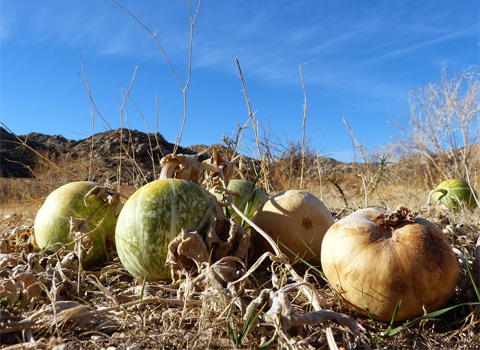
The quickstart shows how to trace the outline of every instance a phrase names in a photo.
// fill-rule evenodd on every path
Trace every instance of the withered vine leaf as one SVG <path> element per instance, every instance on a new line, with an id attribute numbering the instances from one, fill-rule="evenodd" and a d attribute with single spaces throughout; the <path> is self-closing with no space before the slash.
<path id="1" fill-rule="evenodd" d="M 187 272 L 199 275 L 220 260 L 227 257 L 233 257 L 243 260 L 247 255 L 249 243 L 249 237 L 245 230 L 232 219 L 220 218 L 215 218 L 209 228 L 205 239 L 196 231 L 189 232 L 184 230 L 169 244 L 166 265 L 170 265 L 173 282 L 175 282 L 186 276 Z M 239 277 L 238 264 L 233 260 L 229 260 L 216 265 L 214 269 L 221 280 L 222 284 L 230 282 Z"/>

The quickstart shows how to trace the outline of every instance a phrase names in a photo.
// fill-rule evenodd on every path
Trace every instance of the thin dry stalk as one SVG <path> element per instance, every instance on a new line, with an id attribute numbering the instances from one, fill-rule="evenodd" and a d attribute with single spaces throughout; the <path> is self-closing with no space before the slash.
<path id="1" fill-rule="evenodd" d="M 149 152 L 148 152 L 152 163 L 152 167 L 153 177 L 157 179 L 156 172 L 155 162 L 154 151 L 154 147 L 153 147 L 151 135 L 149 131 L 148 122 L 143 114 L 139 108 L 134 101 L 130 94 L 129 93 L 128 97 L 130 101 L 144 122 L 149 146 Z M 157 147 L 161 150 L 160 146 L 159 146 L 157 134 L 155 134 L 155 137 L 157 141 Z"/>
<path id="2" fill-rule="evenodd" d="M 119 189 L 121 185 L 122 163 L 123 137 L 123 126 L 124 112 L 126 105 L 127 100 L 134 82 L 138 68 L 138 66 L 136 66 L 129 85 L 128 89 L 126 89 L 122 102 L 119 106 L 120 128 L 120 142 L 121 148 L 120 146 L 119 162 L 117 170 L 117 177 L 118 187 Z"/>
<path id="3" fill-rule="evenodd" d="M 260 140 L 258 132 L 258 125 L 255 119 L 254 113 L 252 111 L 250 104 L 250 100 L 248 97 L 246 88 L 239 60 L 235 58 L 239 72 L 240 77 L 242 85 L 242 90 L 244 94 L 247 106 L 250 119 L 251 120 L 256 142 L 258 154 L 260 159 L 261 167 L 263 175 L 265 187 L 267 192 L 271 191 L 267 175 L 267 171 L 263 154 L 261 150 L 260 144 Z"/>
<path id="4" fill-rule="evenodd" d="M 367 207 L 368 205 L 368 191 L 367 189 L 372 177 L 371 176 L 369 166 L 368 159 L 365 147 L 360 143 L 358 141 L 351 127 L 348 123 L 345 117 L 343 117 L 343 121 L 347 128 L 350 134 L 353 146 L 354 156 L 354 162 L 355 160 L 356 149 L 360 152 L 365 168 L 364 166 L 365 171 L 358 171 L 357 176 L 361 179 L 363 188 L 364 200 L 364 206 Z"/>
<path id="5" fill-rule="evenodd" d="M 302 63 L 299 67 L 300 74 L 301 78 L 302 88 L 304 96 L 304 105 L 302 106 L 303 112 L 302 138 L 302 155 L 301 168 L 300 185 L 300 189 L 304 189 L 304 179 L 305 157 L 305 131 L 306 127 L 307 111 L 307 99 L 306 90 L 305 86 L 303 72 L 301 67 L 307 63 Z"/>
<path id="6" fill-rule="evenodd" d="M 126 117 L 126 104 L 128 100 L 133 101 L 130 96 L 131 91 L 138 70 L 138 66 L 136 66 L 129 85 L 125 90 L 121 102 L 117 97 L 117 103 L 119 107 L 120 121 L 120 135 L 116 138 L 120 145 L 120 149 L 118 157 L 117 178 L 117 190 L 120 190 L 123 168 L 123 154 L 125 153 L 126 157 L 130 160 L 134 168 L 134 173 L 138 173 L 144 179 L 144 175 L 142 170 L 135 160 L 135 153 L 133 148 L 131 153 L 124 142 L 124 138 L 123 134 L 124 128 L 123 129 L 124 122 L 126 123 L 129 135 L 129 146 L 134 147 L 131 143 L 131 132 L 128 126 L 128 121 Z M 94 114 L 97 114 L 102 120 L 109 130 L 113 130 L 98 108 L 93 97 L 88 80 L 83 59 L 80 53 L 79 53 L 83 76 L 79 74 L 80 77 L 89 97 L 91 107 L 92 119 L 94 118 Z M 90 162 L 93 158 L 93 143 L 92 146 Z M 134 107 L 138 109 L 134 103 Z M 136 178 L 133 173 L 133 178 Z M 93 142 L 93 135 L 92 137 L 92 144 Z M 157 147 L 158 145 L 158 138 L 157 140 Z"/>
<path id="7" fill-rule="evenodd" d="M 157 37 L 157 34 L 150 29 L 139 19 L 127 9 L 114 0 L 110 0 L 135 20 L 140 25 L 152 36 L 157 46 L 161 51 L 170 69 L 181 88 L 183 97 L 183 115 L 181 128 L 174 147 L 173 154 L 176 154 L 182 138 L 187 115 L 187 91 L 190 83 L 191 75 L 191 70 L 193 47 L 193 41 L 194 27 L 201 4 L 201 0 L 199 0 L 195 12 L 193 13 L 190 5 L 190 1 L 188 0 L 187 1 L 190 23 L 189 57 L 188 60 L 188 73 L 185 84 L 183 83 L 177 73 L 169 59 L 167 54 Z"/>

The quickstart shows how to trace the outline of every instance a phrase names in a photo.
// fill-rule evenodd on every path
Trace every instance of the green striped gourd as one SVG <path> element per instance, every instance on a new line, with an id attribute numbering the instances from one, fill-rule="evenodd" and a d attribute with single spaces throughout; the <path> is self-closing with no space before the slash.
<path id="1" fill-rule="evenodd" d="M 165 265 L 169 244 L 180 232 L 182 228 L 191 231 L 196 229 L 208 210 L 214 198 L 210 193 L 197 184 L 182 179 L 159 179 L 141 187 L 127 200 L 119 217 L 115 234 L 116 247 L 120 260 L 124 266 L 134 277 L 151 281 L 171 279 L 170 268 Z M 208 220 L 198 232 L 203 235 L 212 220 Z"/>
<path id="2" fill-rule="evenodd" d="M 73 250 L 74 244 L 69 236 L 70 230 L 70 217 L 82 219 L 86 219 L 93 215 L 87 223 L 91 230 L 93 250 L 93 254 L 88 260 L 84 260 L 85 265 L 94 265 L 103 262 L 106 257 L 106 242 L 108 237 L 113 238 L 117 218 L 121 208 L 120 202 L 115 205 L 106 204 L 103 200 L 95 195 L 89 196 L 86 200 L 86 206 L 84 200 L 86 194 L 99 184 L 85 181 L 67 183 L 50 193 L 36 215 L 34 226 L 34 234 L 36 243 L 40 249 L 44 249 L 47 253 L 54 253 L 64 246 L 69 250 Z"/>
<path id="3" fill-rule="evenodd" d="M 477 208 L 477 203 L 475 199 L 474 193 L 476 193 L 465 181 L 457 179 L 450 179 L 445 181 L 444 181 L 437 186 L 436 189 L 431 192 L 431 198 L 435 204 L 439 202 L 447 207 L 457 211 L 461 206 L 465 206 L 471 209 Z"/>

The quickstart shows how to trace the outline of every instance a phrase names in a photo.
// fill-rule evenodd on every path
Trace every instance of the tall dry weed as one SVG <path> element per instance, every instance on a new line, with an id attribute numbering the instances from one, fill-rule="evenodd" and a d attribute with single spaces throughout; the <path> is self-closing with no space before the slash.
<path id="1" fill-rule="evenodd" d="M 433 186 L 446 179 L 453 178 L 458 178 L 466 180 L 473 184 L 477 182 L 476 173 L 479 164 L 480 120 L 480 76 L 477 68 L 468 68 L 457 71 L 450 71 L 443 67 L 439 81 L 431 83 L 422 88 L 412 89 L 410 96 L 410 114 L 406 116 L 399 122 L 394 123 L 399 130 L 398 140 L 407 157 L 418 154 L 423 160 L 423 166 L 427 184 Z"/>

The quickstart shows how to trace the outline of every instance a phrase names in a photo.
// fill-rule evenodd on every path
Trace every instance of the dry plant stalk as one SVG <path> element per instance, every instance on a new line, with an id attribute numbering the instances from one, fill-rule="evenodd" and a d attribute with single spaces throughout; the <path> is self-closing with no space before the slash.
<path id="1" fill-rule="evenodd" d="M 477 240 L 474 252 L 473 271 L 474 281 L 478 287 L 479 285 L 480 287 L 480 235 Z"/>
<path id="2" fill-rule="evenodd" d="M 270 192 L 270 186 L 269 184 L 267 170 L 265 166 L 265 162 L 263 154 L 261 150 L 260 144 L 260 140 L 258 132 L 258 124 L 255 119 L 255 113 L 253 113 L 250 104 L 250 100 L 248 97 L 246 88 L 241 68 L 238 58 L 235 58 L 239 72 L 240 77 L 242 85 L 242 90 L 244 94 L 247 106 L 250 119 L 251 120 L 256 142 L 258 154 L 260 159 L 261 168 L 265 186 L 267 192 Z"/>
<path id="3" fill-rule="evenodd" d="M 479 74 L 476 68 L 463 69 L 449 77 L 446 67 L 442 67 L 440 81 L 418 89 L 412 90 L 410 94 L 410 113 L 406 121 L 409 125 L 403 126 L 398 123 L 393 123 L 400 131 L 399 145 L 409 154 L 419 154 L 425 159 L 433 171 L 429 180 L 435 185 L 438 181 L 438 177 L 445 179 L 454 178 L 466 179 L 478 164 L 479 158 L 478 144 L 480 140 L 480 83 Z"/>
<path id="4" fill-rule="evenodd" d="M 361 181 L 363 192 L 363 196 L 364 208 L 369 206 L 369 196 L 375 193 L 379 195 L 377 190 L 380 182 L 382 179 L 386 166 L 387 155 L 383 154 L 380 158 L 377 172 L 372 171 L 373 165 L 369 159 L 366 148 L 359 142 L 352 129 L 344 116 L 343 121 L 347 128 L 350 134 L 353 146 L 354 164 L 357 164 L 356 155 L 357 149 L 360 153 L 362 158 L 363 165 L 357 166 L 356 169 L 356 175 Z M 343 197 L 343 193 L 338 185 L 333 182 L 332 183 L 338 188 Z M 346 203 L 346 199 L 344 196 L 344 200 Z"/>
<path id="5" fill-rule="evenodd" d="M 117 178 L 117 189 L 120 189 L 122 176 L 122 166 L 123 152 L 128 158 L 134 167 L 135 171 L 143 176 L 143 173 L 140 167 L 134 159 L 134 151 L 131 155 L 123 141 L 123 118 L 126 101 L 130 98 L 130 92 L 133 85 L 138 67 L 136 67 L 129 86 L 125 93 L 122 103 L 119 103 L 120 121 L 120 134 L 117 139 L 120 145 L 120 152 L 118 157 Z M 79 54 L 83 75 L 78 74 L 88 94 L 90 102 L 90 107 L 92 118 L 92 133 L 93 131 L 94 118 L 95 114 L 99 116 L 105 124 L 109 130 L 113 130 L 96 105 L 95 101 L 92 94 L 87 75 L 83 59 L 80 52 Z M 94 135 L 92 135 L 91 157 L 90 162 L 93 158 L 93 148 L 94 146 L 93 141 Z M 154 163 L 153 168 L 155 169 Z"/>
<path id="6" fill-rule="evenodd" d="M 131 17 L 152 36 L 157 46 L 162 53 L 170 69 L 178 83 L 182 91 L 183 99 L 183 114 L 182 123 L 179 135 L 176 139 L 175 145 L 173 153 L 174 155 L 176 153 L 180 144 L 187 116 L 187 92 L 190 84 L 192 60 L 194 27 L 200 8 L 201 0 L 199 0 L 194 14 L 190 5 L 190 1 L 188 0 L 187 1 L 190 23 L 190 29 L 188 74 L 185 83 L 183 83 L 177 73 L 169 59 L 163 47 L 157 37 L 157 33 L 148 28 L 143 22 L 127 9 L 114 0 L 110 0 Z"/>
<path id="7" fill-rule="evenodd" d="M 302 67 L 302 66 L 306 64 L 307 63 L 303 63 L 299 65 L 300 77 L 301 75 L 302 88 L 304 95 L 304 105 L 302 106 L 303 112 L 302 138 L 302 155 L 301 168 L 300 185 L 300 189 L 304 189 L 304 180 L 305 158 L 305 131 L 306 127 L 307 111 L 307 98 L 306 91 L 303 74 Z"/>

